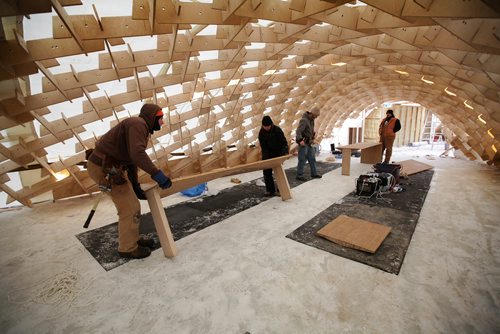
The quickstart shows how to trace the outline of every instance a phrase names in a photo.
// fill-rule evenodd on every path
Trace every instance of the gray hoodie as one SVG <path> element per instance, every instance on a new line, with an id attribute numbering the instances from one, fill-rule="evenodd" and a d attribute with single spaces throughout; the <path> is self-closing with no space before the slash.
<path id="1" fill-rule="evenodd" d="M 315 134 L 314 129 L 314 120 L 311 113 L 307 112 L 302 116 L 302 117 L 299 122 L 298 129 L 297 127 L 296 134 L 296 143 L 300 143 L 303 139 L 305 143 L 305 144 L 310 145 L 312 144 Z"/>

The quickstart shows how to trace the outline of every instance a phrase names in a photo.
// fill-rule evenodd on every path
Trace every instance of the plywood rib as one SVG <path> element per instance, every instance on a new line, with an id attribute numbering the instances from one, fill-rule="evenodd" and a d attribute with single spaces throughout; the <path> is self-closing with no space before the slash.
<path id="1" fill-rule="evenodd" d="M 292 142 L 300 116 L 312 105 L 319 105 L 323 111 L 316 123 L 319 140 L 326 138 L 348 118 L 370 110 L 387 101 L 404 100 L 415 102 L 432 111 L 456 135 L 451 144 L 472 159 L 480 159 L 499 166 L 500 106 L 500 8 L 491 1 L 473 0 L 469 1 L 439 0 L 426 1 L 366 0 L 353 6 L 351 1 L 295 0 L 215 0 L 208 2 L 158 0 L 146 2 L 130 0 L 131 12 L 127 15 L 102 15 L 104 3 L 73 5 L 71 12 L 61 0 L 25 2 L 20 7 L 6 1 L 1 7 L 3 38 L 0 53 L 0 166 L 1 189 L 11 198 L 27 205 L 42 191 L 52 190 L 56 199 L 96 190 L 85 171 L 80 168 L 86 148 L 92 147 L 100 134 L 124 118 L 137 115 L 141 102 L 152 101 L 159 104 L 168 115 L 169 124 L 152 136 L 148 152 L 156 164 L 177 177 L 255 161 L 259 156 L 257 137 L 263 115 L 270 115 L 283 129 L 287 138 Z M 7 174 L 29 166 L 40 166 L 49 176 L 28 188 L 13 190 Z M 51 37 L 25 40 L 29 33 L 21 24 L 30 14 L 46 15 L 47 28 L 53 32 Z M 10 130 L 27 124 L 39 130 L 26 137 L 8 136 Z M 73 151 L 51 160 L 46 152 L 61 144 Z M 400 109 L 406 122 L 421 123 L 422 118 L 409 109 Z M 418 129 L 405 135 L 401 141 L 418 138 Z M 58 181 L 56 177 L 62 172 L 68 177 Z"/>

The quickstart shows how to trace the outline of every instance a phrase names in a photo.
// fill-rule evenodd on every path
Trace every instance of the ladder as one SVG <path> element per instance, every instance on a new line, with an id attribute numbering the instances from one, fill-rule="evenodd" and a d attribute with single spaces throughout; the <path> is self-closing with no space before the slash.
<path id="1" fill-rule="evenodd" d="M 424 128 L 421 134 L 421 141 L 424 142 L 424 141 L 431 145 L 431 151 L 433 148 L 435 143 L 442 143 L 444 140 L 444 134 L 442 131 L 442 127 L 441 122 L 437 116 L 433 114 L 430 110 L 427 109 L 425 119 Z"/>

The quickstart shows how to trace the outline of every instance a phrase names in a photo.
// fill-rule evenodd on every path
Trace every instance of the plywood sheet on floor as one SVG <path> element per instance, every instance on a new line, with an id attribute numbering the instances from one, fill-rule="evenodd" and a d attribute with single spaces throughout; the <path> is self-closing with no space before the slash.
<path id="1" fill-rule="evenodd" d="M 361 219 L 350 217 L 346 215 L 340 215 L 318 231 L 317 234 L 331 241 L 346 247 L 357 249 L 371 253 L 375 253 L 384 240 L 391 231 L 391 227 Z"/>
<path id="2" fill-rule="evenodd" d="M 395 274 L 399 274 L 414 231 L 417 224 L 420 212 L 428 192 L 434 171 L 430 170 L 411 175 L 404 185 L 406 191 L 398 193 L 389 193 L 382 196 L 369 198 L 356 196 L 354 191 L 347 195 L 337 203 L 333 204 L 286 236 L 288 238 L 315 248 Z M 339 215 L 344 215 L 385 225 L 392 228 L 389 234 L 374 254 L 343 246 L 320 237 L 317 232 Z"/>
<path id="3" fill-rule="evenodd" d="M 434 167 L 433 166 L 411 159 L 410 160 L 406 160 L 396 163 L 401 165 L 401 172 L 406 174 L 409 175 L 415 174 L 423 171 L 432 169 Z"/>

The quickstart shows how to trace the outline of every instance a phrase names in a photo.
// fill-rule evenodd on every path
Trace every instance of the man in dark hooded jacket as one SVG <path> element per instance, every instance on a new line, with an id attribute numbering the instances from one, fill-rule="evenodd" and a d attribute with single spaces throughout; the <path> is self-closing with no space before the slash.
<path id="1" fill-rule="evenodd" d="M 137 175 L 137 166 L 149 174 L 159 185 L 164 190 L 172 185 L 171 180 L 159 169 L 153 163 L 146 152 L 149 136 L 155 131 L 159 131 L 163 123 L 163 112 L 157 104 L 144 104 L 141 109 L 139 117 L 133 117 L 123 120 L 105 134 L 96 142 L 95 149 L 88 158 L 87 168 L 89 176 L 103 189 L 109 193 L 117 209 L 119 218 L 118 226 L 119 236 L 118 252 L 121 257 L 132 258 L 143 258 L 149 256 L 154 245 L 152 239 L 139 238 L 140 208 L 139 199 L 145 199 L 145 195 L 138 182 Z M 124 176 L 123 170 L 127 170 L 128 177 Z"/>
<path id="2" fill-rule="evenodd" d="M 282 130 L 279 126 L 274 125 L 270 116 L 264 116 L 262 120 L 262 127 L 258 136 L 262 154 L 262 160 L 270 159 L 288 154 L 289 149 L 287 140 Z M 271 168 L 263 171 L 266 188 L 266 196 L 274 196 L 276 193 L 276 189 Z"/>

